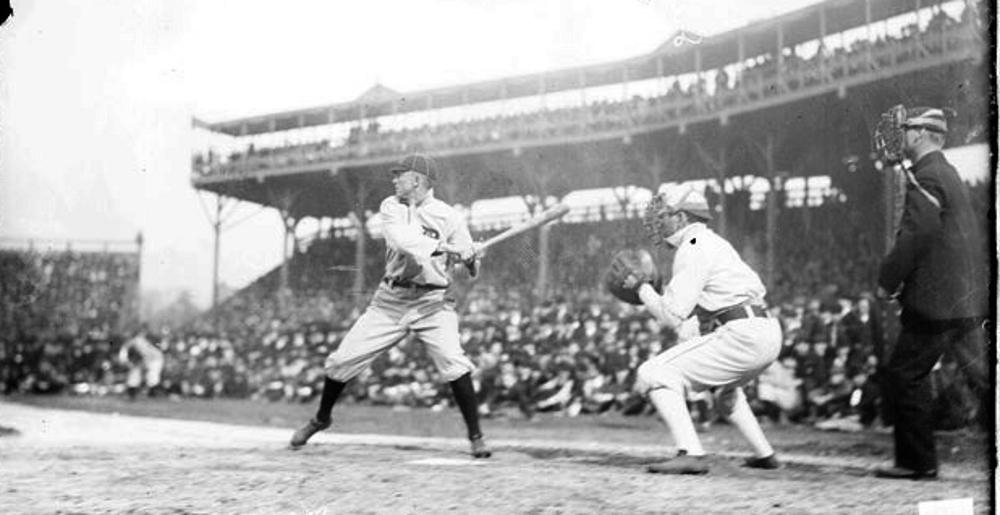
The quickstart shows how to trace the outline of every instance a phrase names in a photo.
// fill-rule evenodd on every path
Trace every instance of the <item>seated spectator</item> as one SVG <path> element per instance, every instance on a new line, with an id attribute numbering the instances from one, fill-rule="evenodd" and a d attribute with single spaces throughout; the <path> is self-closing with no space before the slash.
<path id="1" fill-rule="evenodd" d="M 778 423 L 787 423 L 790 418 L 798 418 L 803 406 L 803 400 L 801 388 L 803 379 L 796 377 L 796 359 L 792 353 L 787 352 L 774 362 L 759 376 L 756 388 L 758 404 L 755 411 Z"/>

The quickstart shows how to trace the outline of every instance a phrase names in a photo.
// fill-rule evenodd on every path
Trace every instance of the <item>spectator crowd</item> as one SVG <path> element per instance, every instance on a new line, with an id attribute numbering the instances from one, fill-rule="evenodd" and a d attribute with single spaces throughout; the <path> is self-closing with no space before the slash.
<path id="1" fill-rule="evenodd" d="M 462 346 L 478 366 L 475 378 L 483 415 L 534 418 L 540 413 L 562 416 L 652 413 L 651 407 L 633 390 L 637 365 L 677 343 L 677 337 L 640 310 L 610 298 L 599 281 L 610 252 L 636 239 L 636 220 L 605 220 L 554 226 L 549 261 L 554 264 L 543 296 L 530 288 L 536 282 L 538 249 L 527 239 L 509 241 L 491 254 L 482 279 L 460 281 L 454 291 L 462 316 Z M 777 423 L 806 423 L 849 430 L 893 423 L 880 411 L 881 371 L 892 351 L 895 315 L 870 293 L 881 249 L 871 213 L 858 221 L 863 204 L 832 201 L 808 208 L 782 210 L 778 216 L 777 260 L 768 297 L 771 313 L 781 321 L 785 339 L 780 358 L 747 388 L 756 413 Z M 278 148 L 248 149 L 220 162 L 218 156 L 195 156 L 195 174 L 237 173 L 356 156 L 389 155 L 420 149 L 439 149 L 627 129 L 707 113 L 950 50 L 963 43 L 953 29 L 971 21 L 967 7 L 960 22 L 939 11 L 924 28 L 907 27 L 897 36 L 863 40 L 831 51 L 821 48 L 808 58 L 763 56 L 733 76 L 720 68 L 687 85 L 675 80 L 665 94 L 411 129 L 355 131 L 344 145 L 325 142 Z M 166 355 L 162 382 L 151 394 L 195 398 L 238 397 L 273 402 L 311 402 L 322 391 L 324 357 L 336 348 L 372 291 L 353 291 L 354 242 L 331 236 L 313 241 L 291 262 L 288 292 L 279 288 L 277 269 L 193 321 L 157 330 L 151 339 Z M 135 330 L 133 305 L 138 288 L 138 255 L 133 253 L 0 250 L 0 394 L 68 392 L 81 395 L 122 394 L 126 364 L 114 359 L 125 338 Z M 358 403 L 435 408 L 452 401 L 422 347 L 407 340 L 378 359 L 370 369 L 349 384 L 347 396 Z M 760 250 L 766 247 L 763 213 L 748 210 L 748 192 L 737 192 L 727 199 L 728 237 L 751 265 L 764 274 Z M 974 402 L 956 379 L 955 364 L 944 359 L 933 372 L 938 425 L 943 428 L 960 427 L 974 418 Z M 711 395 L 688 398 L 699 424 L 714 423 Z M 379 252 L 371 251 L 364 266 L 366 282 L 372 288 L 382 273 Z"/>
<path id="2" fill-rule="evenodd" d="M 772 53 L 757 56 L 742 63 L 732 63 L 714 70 L 703 70 L 693 78 L 686 76 L 666 77 L 667 84 L 662 93 L 639 95 L 620 100 L 599 99 L 577 106 L 539 109 L 524 113 L 475 117 L 452 123 L 430 124 L 404 129 L 385 129 L 376 121 L 370 122 L 364 131 L 355 126 L 343 141 L 327 140 L 262 148 L 249 144 L 242 150 L 223 157 L 214 152 L 193 155 L 192 168 L 195 176 L 235 175 L 305 164 L 377 156 L 393 156 L 415 151 L 439 151 L 456 148 L 484 147 L 509 142 L 532 141 L 597 133 L 643 129 L 686 118 L 714 113 L 735 106 L 765 101 L 776 96 L 827 85 L 832 82 L 939 55 L 968 47 L 969 26 L 975 22 L 971 8 L 964 8 L 959 19 L 952 18 L 944 10 L 937 10 L 926 24 L 911 23 L 890 34 L 879 34 L 870 40 L 862 38 L 831 48 L 822 45 L 808 52 L 796 47 L 779 57 Z"/>
<path id="3" fill-rule="evenodd" d="M 594 415 L 614 412 L 637 415 L 652 413 L 644 398 L 633 391 L 637 365 L 677 343 L 675 333 L 662 329 L 643 311 L 610 298 L 599 283 L 609 248 L 619 248 L 634 220 L 611 220 L 593 223 L 556 225 L 551 235 L 555 264 L 550 295 L 539 299 L 530 288 L 535 267 L 524 261 L 535 249 L 514 240 L 496 250 L 510 255 L 491 256 L 481 279 L 461 281 L 454 290 L 462 315 L 460 334 L 463 346 L 478 367 L 476 379 L 483 415 L 532 418 L 542 413 L 558 416 Z M 293 259 L 290 271 L 294 293 L 280 292 L 272 273 L 185 325 L 159 328 L 152 338 L 166 356 L 161 384 L 153 394 L 195 398 L 238 397 L 273 402 L 311 402 L 322 391 L 324 357 L 337 347 L 370 292 L 349 293 L 350 278 L 330 269 L 353 258 L 353 241 L 321 238 Z M 893 316 L 870 295 L 868 275 L 853 272 L 866 237 L 847 231 L 823 231 L 833 242 L 818 248 L 810 238 L 785 238 L 775 292 L 769 295 L 771 313 L 782 322 L 785 340 L 780 359 L 747 389 L 757 413 L 777 423 L 808 423 L 830 428 L 855 429 L 892 423 L 880 413 L 881 368 L 891 353 Z M 4 331 L 0 354 L 0 387 L 3 393 L 26 392 L 104 395 L 121 393 L 126 365 L 113 359 L 127 332 L 106 330 L 108 312 L 99 311 L 89 325 L 55 328 L 63 319 L 46 322 L 40 332 L 21 322 Z M 349 384 L 347 396 L 357 403 L 433 408 L 452 401 L 421 345 L 406 341 L 377 360 L 371 369 Z M 955 378 L 954 365 L 946 360 L 934 371 L 941 427 L 961 427 L 974 417 L 972 399 Z M 122 259 L 118 256 L 61 255 L 44 258 L 55 275 Z M 843 207 L 830 202 L 814 210 L 812 223 L 821 228 L 844 224 Z M 697 420 L 705 426 L 715 421 L 710 396 L 689 398 Z M 70 306 L 88 306 L 96 300 L 62 297 L 66 306 L 46 308 L 55 313 Z M 102 297 L 103 285 L 85 285 L 80 294 Z M 19 263 L 8 253 L 3 266 Z M 18 276 L 4 273 L 0 278 L 9 282 Z M 117 281 L 112 273 L 97 282 Z M 6 321 L 19 316 L 6 309 Z"/>

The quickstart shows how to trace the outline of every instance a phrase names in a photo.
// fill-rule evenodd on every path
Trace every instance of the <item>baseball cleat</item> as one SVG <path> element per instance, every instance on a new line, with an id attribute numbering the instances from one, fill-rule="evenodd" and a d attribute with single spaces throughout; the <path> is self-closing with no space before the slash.
<path id="1" fill-rule="evenodd" d="M 294 432 L 289 445 L 292 450 L 296 450 L 304 446 L 313 435 L 330 427 L 333 421 L 328 421 L 322 422 L 312 417 L 303 427 Z"/>
<path id="2" fill-rule="evenodd" d="M 699 475 L 708 473 L 709 469 L 705 456 L 692 456 L 687 454 L 686 451 L 679 451 L 677 456 L 673 458 L 663 462 L 652 464 L 647 467 L 648 472 L 659 474 L 690 475 Z"/>
<path id="3" fill-rule="evenodd" d="M 478 436 L 470 439 L 472 458 L 480 459 L 491 458 L 492 453 L 487 446 L 483 436 Z"/>
<path id="4" fill-rule="evenodd" d="M 771 455 L 764 457 L 752 457 L 744 459 L 744 466 L 751 468 L 771 470 L 780 468 L 780 462 L 776 459 L 776 454 L 772 453 Z"/>

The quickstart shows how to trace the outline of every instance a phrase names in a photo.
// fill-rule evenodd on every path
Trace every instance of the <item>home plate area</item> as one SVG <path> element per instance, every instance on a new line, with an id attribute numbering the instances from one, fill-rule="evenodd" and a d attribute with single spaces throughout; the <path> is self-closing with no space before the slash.
<path id="1" fill-rule="evenodd" d="M 916 513 L 918 503 L 972 498 L 974 513 L 987 513 L 991 502 L 988 472 L 959 466 L 944 469 L 944 478 L 933 483 L 882 481 L 870 477 L 870 468 L 882 462 L 868 457 L 786 454 L 783 468 L 774 472 L 741 468 L 742 452 L 721 452 L 711 456 L 711 474 L 699 477 L 651 475 L 644 468 L 672 452 L 671 447 L 560 439 L 558 432 L 549 439 L 498 438 L 491 441 L 495 455 L 486 461 L 470 458 L 466 439 L 323 432 L 298 452 L 286 448 L 291 428 L 260 427 L 47 409 L 0 402 L 0 424 L 17 429 L 18 434 L 0 437 L 0 513 L 259 513 L 263 514 L 366 513 L 803 513 Z"/>

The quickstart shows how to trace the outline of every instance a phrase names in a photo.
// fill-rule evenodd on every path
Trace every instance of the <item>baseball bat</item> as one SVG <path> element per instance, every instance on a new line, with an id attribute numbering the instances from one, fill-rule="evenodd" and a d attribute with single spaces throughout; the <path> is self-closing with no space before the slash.
<path id="1" fill-rule="evenodd" d="M 488 239 L 481 244 L 480 248 L 483 252 L 490 247 L 518 235 L 539 227 L 547 223 L 563 217 L 569 212 L 570 208 L 564 204 L 558 204 L 550 208 L 522 223 L 511 227 L 504 231 Z"/>

